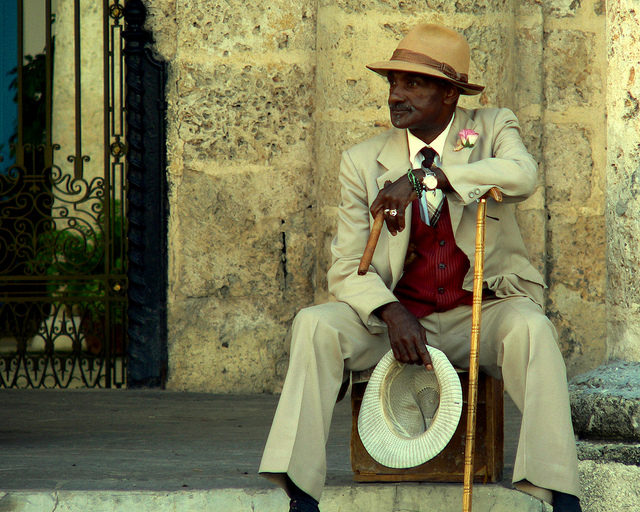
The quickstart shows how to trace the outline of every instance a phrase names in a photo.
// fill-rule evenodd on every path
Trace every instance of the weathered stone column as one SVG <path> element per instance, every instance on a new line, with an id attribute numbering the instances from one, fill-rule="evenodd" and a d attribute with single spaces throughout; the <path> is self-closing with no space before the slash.
<path id="1" fill-rule="evenodd" d="M 546 219 L 546 280 L 549 287 L 546 312 L 558 330 L 560 347 L 570 376 L 587 371 L 601 364 L 605 357 L 605 232 L 604 207 L 606 154 L 605 103 L 604 97 L 606 70 L 604 31 L 605 19 L 602 3 L 592 0 L 577 2 L 563 2 L 556 0 L 541 1 L 543 31 L 542 72 L 543 95 L 540 102 L 542 109 L 541 167 L 544 174 Z M 540 72 L 525 68 L 524 72 Z M 530 38 L 538 34 L 532 30 Z"/>
<path id="2" fill-rule="evenodd" d="M 256 392 L 277 390 L 286 368 L 284 340 L 296 310 L 312 302 L 315 242 L 311 236 L 315 216 L 314 165 L 315 1 L 286 1 L 253 4 L 238 0 L 211 2 L 207 0 L 157 1 L 152 2 L 150 22 L 155 28 L 158 51 L 166 53 L 171 64 L 168 91 L 168 177 L 170 193 L 168 322 L 169 388 L 195 391 Z"/>
<path id="3" fill-rule="evenodd" d="M 629 361 L 640 361 L 640 282 L 638 278 L 640 246 L 640 151 L 638 144 L 640 137 L 640 47 L 635 36 L 640 30 L 640 13 L 634 0 L 610 0 L 607 5 L 607 39 L 609 63 L 607 89 L 607 198 L 606 203 L 607 247 L 607 355 L 609 359 L 623 359 Z"/>
<path id="4" fill-rule="evenodd" d="M 639 416 L 640 412 L 640 320 L 638 313 L 640 302 L 640 287 L 637 283 L 639 225 L 640 191 L 638 168 L 640 153 L 637 142 L 640 134 L 639 105 L 640 90 L 635 75 L 640 65 L 640 49 L 634 36 L 640 28 L 640 18 L 634 0 L 612 0 L 607 3 L 606 23 L 607 65 L 607 171 L 606 175 L 607 279 L 606 293 L 607 355 L 610 363 L 571 380 L 570 391 L 574 430 L 579 438 L 578 451 L 583 492 L 583 506 L 585 510 L 636 510 L 640 504 L 640 444 Z"/>
<path id="5" fill-rule="evenodd" d="M 634 267 L 637 212 L 633 140 L 637 139 L 635 67 L 639 50 L 626 42 L 636 27 L 629 0 L 613 0 L 609 8 L 609 123 L 605 129 L 604 78 L 606 74 L 604 3 L 600 0 L 474 0 L 465 3 L 454 0 L 337 0 L 260 2 L 250 5 L 238 0 L 219 3 L 202 0 L 144 0 L 149 10 L 148 22 L 155 36 L 154 48 L 170 63 L 168 94 L 168 180 L 170 185 L 169 280 L 169 386 L 176 389 L 254 392 L 277 390 L 286 369 L 285 335 L 296 311 L 310 303 L 327 301 L 326 279 L 339 199 L 338 169 L 342 151 L 389 128 L 386 80 L 365 69 L 365 64 L 389 57 L 401 37 L 419 22 L 443 23 L 466 35 L 472 48 L 471 80 L 487 85 L 485 94 L 461 100 L 461 106 L 510 107 L 521 121 L 525 144 L 541 165 L 539 188 L 531 199 L 517 206 L 517 214 L 532 261 L 546 277 L 549 285 L 547 312 L 556 325 L 570 376 L 594 368 L 605 360 L 605 322 L 610 328 L 609 356 L 631 358 L 628 340 L 634 338 Z M 604 196 L 607 129 L 609 136 L 609 259 L 608 321 L 605 317 Z"/>

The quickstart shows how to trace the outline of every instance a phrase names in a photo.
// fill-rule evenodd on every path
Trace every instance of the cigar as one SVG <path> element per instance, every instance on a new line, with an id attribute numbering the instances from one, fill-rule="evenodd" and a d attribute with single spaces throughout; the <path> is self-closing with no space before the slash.
<path id="1" fill-rule="evenodd" d="M 358 275 L 365 275 L 368 271 L 384 222 L 384 212 L 381 208 L 375 218 L 373 226 L 366 246 L 358 269 Z"/>

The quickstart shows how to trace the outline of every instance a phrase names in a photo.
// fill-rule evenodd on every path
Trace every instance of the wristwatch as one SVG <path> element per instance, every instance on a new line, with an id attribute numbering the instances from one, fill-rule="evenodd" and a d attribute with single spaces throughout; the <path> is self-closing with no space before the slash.
<path id="1" fill-rule="evenodd" d="M 422 181 L 423 186 L 426 190 L 431 191 L 435 190 L 438 186 L 438 180 L 435 172 L 429 169 L 425 171 L 425 176 Z"/>

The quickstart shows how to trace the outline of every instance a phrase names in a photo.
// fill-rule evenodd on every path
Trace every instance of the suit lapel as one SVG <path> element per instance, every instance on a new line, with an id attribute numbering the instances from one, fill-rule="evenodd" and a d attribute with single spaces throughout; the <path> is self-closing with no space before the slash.
<path id="1" fill-rule="evenodd" d="M 473 151 L 473 148 L 466 148 L 459 151 L 454 151 L 459 139 L 458 133 L 464 129 L 475 129 L 476 123 L 467 114 L 464 110 L 457 108 L 454 121 L 448 135 L 443 153 L 443 165 L 462 165 L 467 164 Z M 464 207 L 456 202 L 449 201 L 449 207 L 453 233 L 455 234 L 460 223 Z"/>
<path id="2" fill-rule="evenodd" d="M 405 174 L 410 167 L 409 154 L 406 131 L 395 129 L 376 160 L 387 170 L 376 179 L 379 189 L 383 188 L 386 181 L 394 182 Z M 390 236 L 386 228 L 383 232 L 386 236 L 388 247 L 389 261 L 394 285 L 400 278 L 403 270 L 404 260 L 409 243 L 412 210 L 409 206 L 405 213 L 405 229 L 394 237 Z"/>
<path id="3" fill-rule="evenodd" d="M 394 182 L 406 173 L 410 166 L 408 145 L 406 131 L 404 130 L 394 129 L 391 135 L 378 156 L 377 161 L 387 170 L 377 178 L 377 182 L 380 189 L 384 188 L 384 184 L 387 180 Z"/>
<path id="4" fill-rule="evenodd" d="M 410 166 L 408 144 L 405 130 L 394 130 L 376 160 L 387 170 L 376 179 L 379 189 L 383 188 L 386 181 L 394 182 L 406 173 Z M 460 130 L 467 128 L 475 129 L 476 124 L 462 109 L 458 108 L 444 148 L 442 159 L 444 165 L 462 165 L 468 163 L 473 149 L 464 149 L 460 151 L 454 151 Z M 406 228 L 401 232 L 392 238 L 385 229 L 388 248 L 389 260 L 394 286 L 400 278 L 403 271 L 405 255 L 408 247 L 411 229 L 412 210 L 409 206 L 405 214 Z M 460 223 L 464 207 L 449 200 L 449 207 L 453 231 L 454 235 Z"/>

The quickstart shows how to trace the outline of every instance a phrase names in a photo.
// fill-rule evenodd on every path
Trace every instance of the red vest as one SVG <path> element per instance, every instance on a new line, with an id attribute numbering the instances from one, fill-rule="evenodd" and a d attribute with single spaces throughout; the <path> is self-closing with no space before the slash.
<path id="1" fill-rule="evenodd" d="M 404 273 L 394 290 L 394 294 L 405 307 L 419 319 L 435 312 L 443 312 L 454 308 L 462 304 L 472 305 L 472 293 L 462 289 L 463 280 L 470 267 L 469 260 L 462 250 L 456 245 L 447 201 L 444 202 L 441 215 L 435 227 L 428 226 L 420 218 L 418 202 L 414 201 L 412 205 L 412 219 L 409 246 L 404 267 Z"/>

